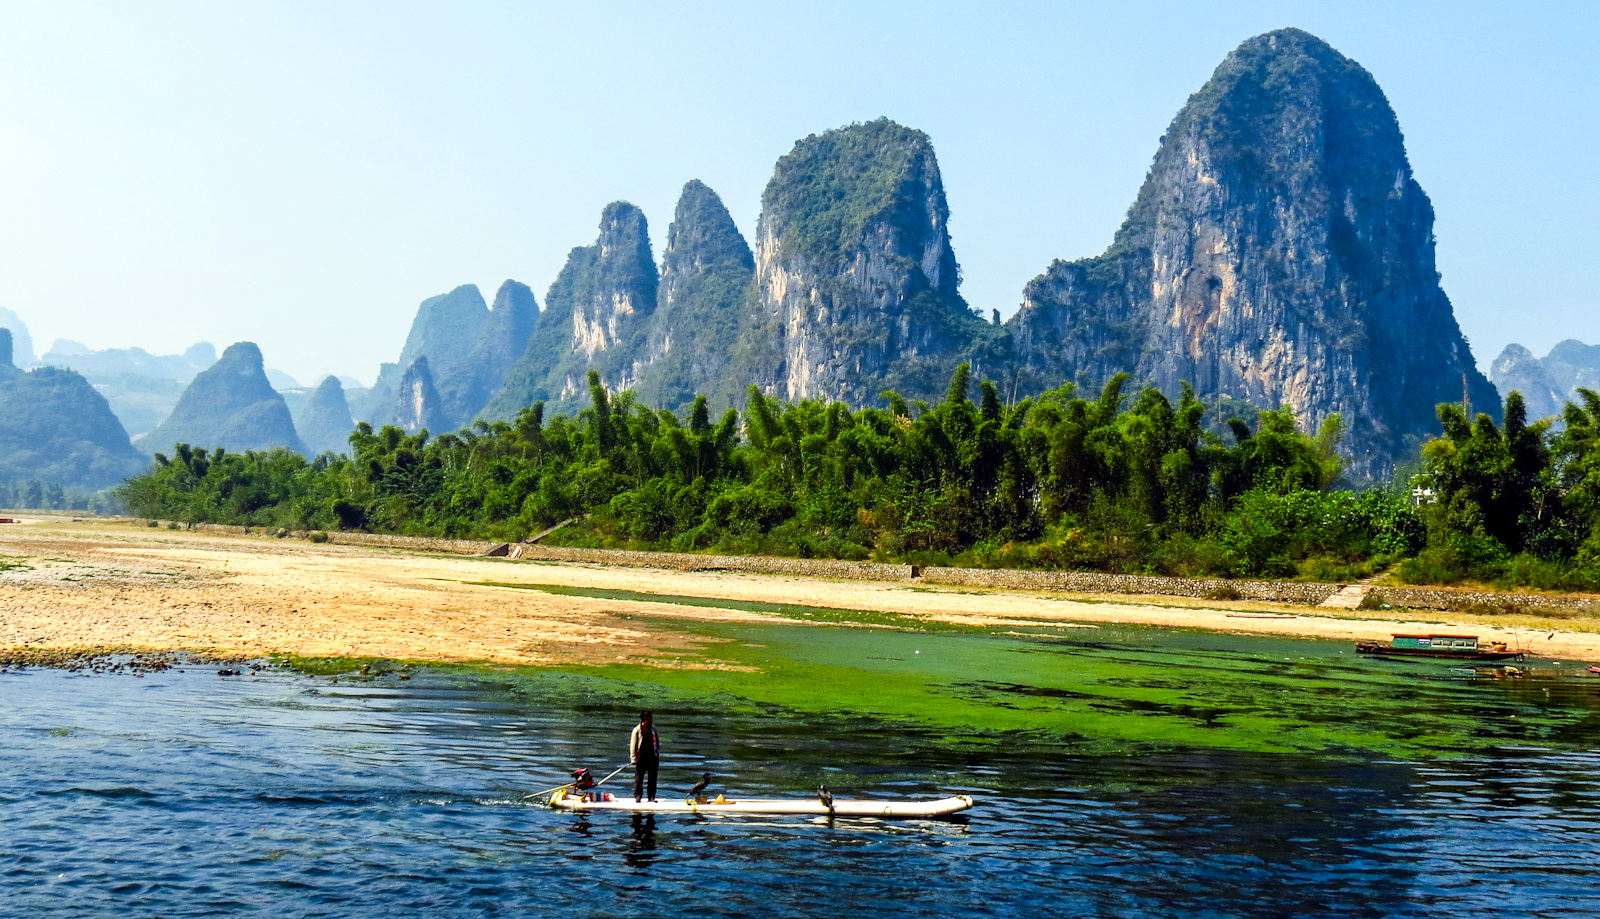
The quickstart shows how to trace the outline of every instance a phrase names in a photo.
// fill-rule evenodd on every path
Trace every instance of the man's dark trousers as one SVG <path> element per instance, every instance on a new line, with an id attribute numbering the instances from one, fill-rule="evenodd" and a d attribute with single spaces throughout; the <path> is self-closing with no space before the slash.
<path id="1" fill-rule="evenodd" d="M 648 794 L 649 800 L 654 800 L 656 795 L 659 760 L 640 756 L 635 766 L 634 784 L 633 788 L 635 800 L 639 800 L 644 794 L 647 776 Z"/>

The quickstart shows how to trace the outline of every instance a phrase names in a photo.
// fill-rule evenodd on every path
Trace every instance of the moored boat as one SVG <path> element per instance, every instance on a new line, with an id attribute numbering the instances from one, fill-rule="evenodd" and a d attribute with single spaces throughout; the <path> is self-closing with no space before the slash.
<path id="1" fill-rule="evenodd" d="M 580 812 L 606 810 L 666 814 L 744 814 L 838 816 L 891 818 L 918 818 L 947 816 L 974 806 L 974 799 L 965 795 L 929 800 L 885 800 L 833 799 L 830 806 L 817 799 L 726 798 L 666 799 L 655 801 L 635 801 L 630 797 L 559 792 L 551 796 L 550 805 L 556 808 Z"/>
<path id="2" fill-rule="evenodd" d="M 1522 652 L 1512 650 L 1503 642 L 1493 642 L 1484 647 L 1476 635 L 1431 634 L 1393 634 L 1391 642 L 1358 641 L 1356 647 L 1358 653 L 1367 655 L 1413 657 L 1441 659 L 1495 661 L 1512 659 L 1523 660 Z"/>

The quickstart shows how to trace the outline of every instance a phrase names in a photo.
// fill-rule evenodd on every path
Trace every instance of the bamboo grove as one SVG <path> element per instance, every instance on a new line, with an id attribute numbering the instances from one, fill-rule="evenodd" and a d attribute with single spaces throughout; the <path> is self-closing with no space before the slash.
<path id="1" fill-rule="evenodd" d="M 1301 431 L 1288 407 L 1208 431 L 1206 406 L 1185 386 L 1175 402 L 1154 388 L 1129 396 L 1125 374 L 1088 396 L 1071 385 L 1007 406 L 989 381 L 974 386 L 964 364 L 937 406 L 884 394 L 885 407 L 851 411 L 844 404 L 806 401 L 785 405 L 751 388 L 744 414 L 730 410 L 714 421 L 702 396 L 683 418 L 607 391 L 589 374 L 590 406 L 575 416 L 545 417 L 542 403 L 526 408 L 512 423 L 484 423 L 440 436 L 360 425 L 350 436 L 350 457 L 326 454 L 309 461 L 289 451 L 235 453 L 180 445 L 118 491 L 137 515 L 180 521 L 516 540 L 561 524 L 546 540 L 563 544 L 959 564 L 1345 580 L 1397 565 L 1403 579 L 1438 582 L 1474 578 L 1559 587 L 1589 587 L 1600 569 L 1600 397 L 1569 408 L 1562 433 L 1526 421 L 1520 396 L 1507 399 L 1504 425 L 1449 404 L 1439 408 L 1444 436 L 1424 446 L 1422 473 L 1399 489 L 1340 489 L 1342 418 L 1333 415 L 1316 433 Z M 1412 485 L 1432 502 L 1413 502 Z"/>

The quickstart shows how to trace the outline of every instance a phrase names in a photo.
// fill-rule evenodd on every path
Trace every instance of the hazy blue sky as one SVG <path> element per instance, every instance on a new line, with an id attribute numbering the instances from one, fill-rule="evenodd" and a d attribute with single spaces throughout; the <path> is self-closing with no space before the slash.
<path id="1" fill-rule="evenodd" d="M 773 161 L 806 134 L 885 115 L 930 133 L 941 161 L 968 301 L 1010 315 L 1024 283 L 1056 259 L 1098 254 L 1110 240 L 1171 117 L 1231 48 L 1252 35 L 1289 24 L 1314 32 L 1372 71 L 1397 110 L 1418 180 L 1433 199 L 1443 281 L 1482 365 L 1512 340 L 1542 351 L 1564 337 L 1600 342 L 1600 218 L 1600 5 L 1589 3 L 1187 3 L 410 4 L 404 3 L 5 3 L 0 6 L 0 302 L 27 320 L 41 352 L 55 337 L 174 353 L 196 340 L 259 342 L 269 361 L 309 383 L 331 371 L 372 380 L 379 360 L 394 360 L 420 299 L 474 281 L 489 295 L 508 276 L 545 293 L 571 247 L 592 242 L 602 205 L 620 198 L 645 209 L 659 253 L 681 184 L 698 177 L 718 191 L 749 235 Z"/>

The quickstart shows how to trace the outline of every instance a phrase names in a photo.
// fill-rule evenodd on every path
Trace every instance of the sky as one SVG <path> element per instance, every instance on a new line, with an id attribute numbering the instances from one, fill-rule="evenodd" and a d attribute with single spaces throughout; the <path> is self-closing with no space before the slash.
<path id="1" fill-rule="evenodd" d="M 529 283 L 541 300 L 572 247 L 593 243 L 602 207 L 621 198 L 645 209 L 658 255 L 682 184 L 697 177 L 718 191 L 749 239 L 773 162 L 806 135 L 883 115 L 929 133 L 940 160 L 966 299 L 981 311 L 1015 312 L 1023 285 L 1053 261 L 1099 254 L 1131 204 L 1167 123 L 1231 49 L 1252 35 L 1290 25 L 1314 32 L 1373 73 L 1397 112 L 1417 180 L 1433 199 L 1442 280 L 1481 366 L 1514 340 L 1542 354 L 1563 338 L 1600 342 L 1600 297 L 1592 274 L 1600 247 L 1600 52 L 1600 4 L 1586 3 L 901 3 L 293 3 L 0 3 L 0 303 L 27 322 L 40 353 L 56 338 L 175 354 L 196 341 L 257 341 L 269 363 L 308 384 L 331 372 L 371 382 L 381 361 L 395 361 L 420 300 L 474 282 L 489 296 L 506 277 Z"/>

